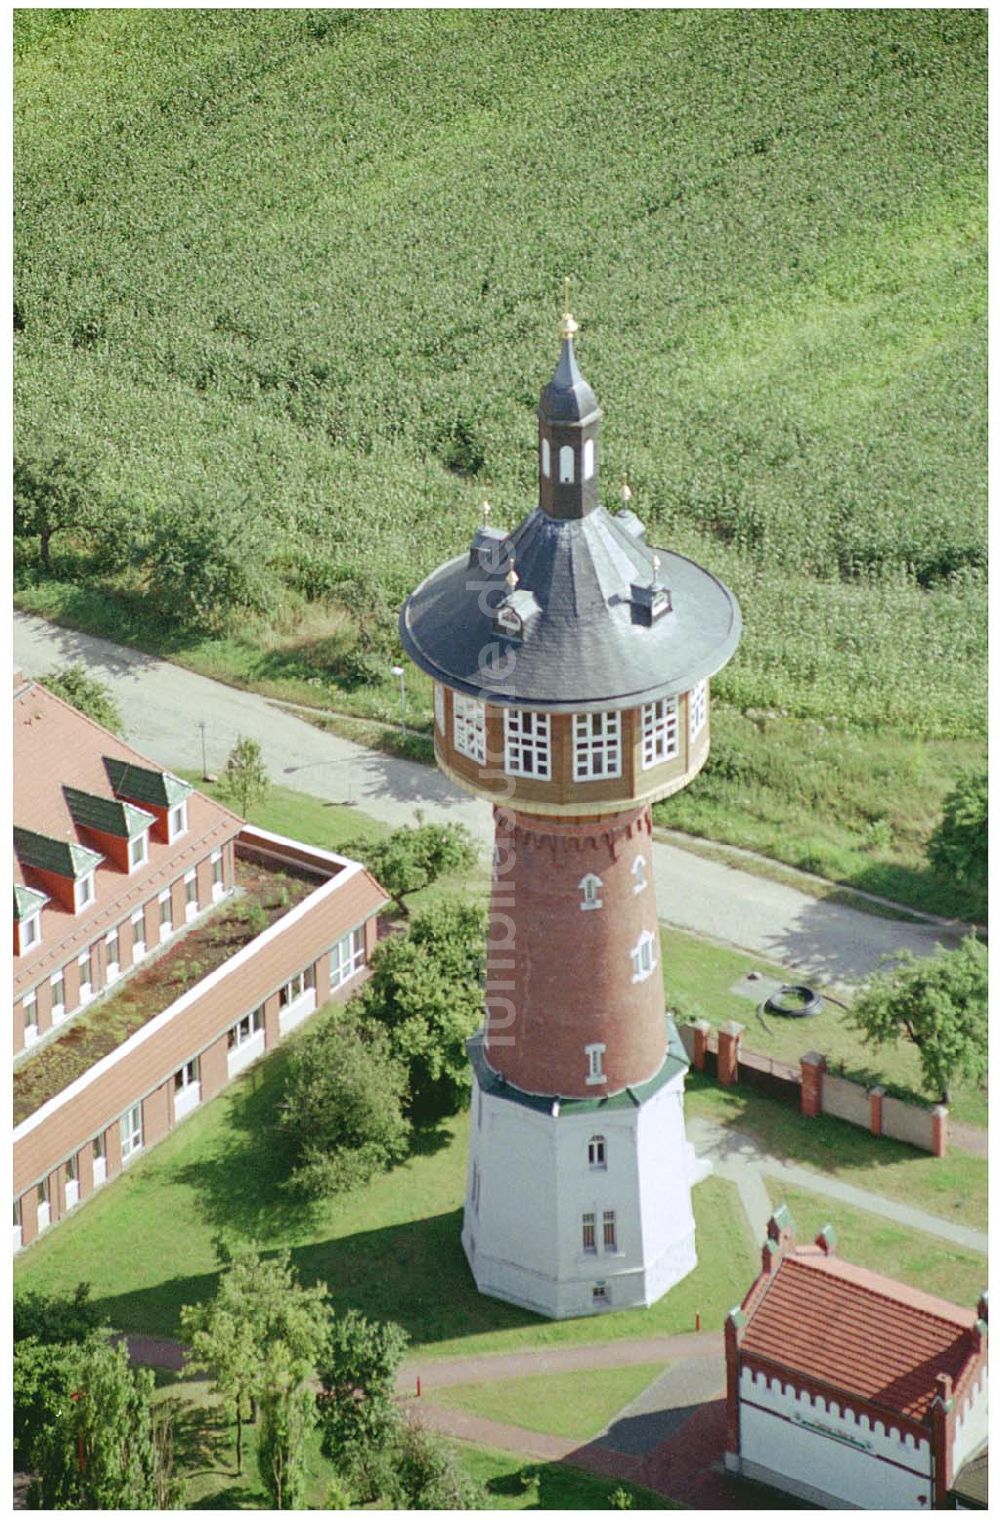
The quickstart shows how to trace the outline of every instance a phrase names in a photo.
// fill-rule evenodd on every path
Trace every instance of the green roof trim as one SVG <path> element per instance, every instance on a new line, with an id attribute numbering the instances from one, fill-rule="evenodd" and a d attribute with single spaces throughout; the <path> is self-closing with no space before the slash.
<path id="1" fill-rule="evenodd" d="M 94 829 L 130 841 L 145 832 L 155 820 L 154 815 L 132 804 L 116 798 L 110 798 L 92 794 L 69 786 L 64 786 L 63 791 L 74 822 L 78 827 Z"/>
<path id="2" fill-rule="evenodd" d="M 39 890 L 33 889 L 21 884 L 14 884 L 14 906 L 13 915 L 15 923 L 20 923 L 30 918 L 40 910 L 49 899 L 49 895 Z"/>
<path id="3" fill-rule="evenodd" d="M 544 1096 L 525 1093 L 503 1079 L 487 1062 L 484 1047 L 484 1031 L 480 1030 L 467 1041 L 467 1050 L 480 1090 L 494 1097 L 503 1098 L 539 1113 L 552 1114 L 553 1106 L 558 1103 L 558 1114 L 600 1113 L 635 1108 L 650 1098 L 670 1081 L 688 1068 L 689 1063 L 672 1018 L 667 1016 L 667 1053 L 659 1071 L 645 1083 L 592 1099 L 566 1098 L 558 1095 Z"/>
<path id="4" fill-rule="evenodd" d="M 161 808 L 168 808 L 188 798 L 194 790 L 193 785 L 176 778 L 173 774 L 106 756 L 103 760 L 113 791 L 118 797 Z"/>
<path id="5" fill-rule="evenodd" d="M 50 872 L 77 881 L 87 876 L 104 859 L 101 854 L 70 840 L 63 841 L 14 826 L 14 847 L 16 855 L 23 865 Z"/>

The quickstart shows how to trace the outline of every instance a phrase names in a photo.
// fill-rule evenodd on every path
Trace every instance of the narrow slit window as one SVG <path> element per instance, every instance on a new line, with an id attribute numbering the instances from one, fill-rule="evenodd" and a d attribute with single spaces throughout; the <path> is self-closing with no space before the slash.
<path id="1" fill-rule="evenodd" d="M 581 893 L 580 909 L 585 911 L 599 909 L 604 905 L 601 897 L 602 879 L 595 874 L 589 873 L 582 878 L 578 886 Z"/>
<path id="2" fill-rule="evenodd" d="M 593 439 L 587 439 L 584 444 L 583 453 L 583 477 L 584 481 L 592 479 L 594 475 L 595 463 L 595 445 Z"/>
<path id="3" fill-rule="evenodd" d="M 574 482 L 575 474 L 574 452 L 572 447 L 564 444 L 559 450 L 559 480 L 561 484 L 569 484 Z"/>
<path id="4" fill-rule="evenodd" d="M 551 453 L 549 440 L 543 437 L 541 441 L 541 469 L 544 477 L 549 478 L 551 474 Z"/>

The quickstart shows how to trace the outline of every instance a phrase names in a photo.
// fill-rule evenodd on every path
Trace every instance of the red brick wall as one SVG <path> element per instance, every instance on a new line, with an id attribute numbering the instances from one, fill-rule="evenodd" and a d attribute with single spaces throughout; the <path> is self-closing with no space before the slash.
<path id="1" fill-rule="evenodd" d="M 77 1153 L 81 1199 L 85 1198 L 93 1192 L 94 1185 L 93 1174 L 93 1150 L 92 1143 L 86 1142 Z"/>
<path id="2" fill-rule="evenodd" d="M 170 1113 L 167 1084 L 163 1084 L 143 1101 L 143 1142 L 146 1147 L 154 1145 L 166 1135 L 170 1127 Z"/>
<path id="3" fill-rule="evenodd" d="M 269 1051 L 274 1049 L 278 1044 L 280 1040 L 279 1009 L 279 996 L 275 994 L 267 998 L 264 1003 L 265 1050 Z"/>
<path id="4" fill-rule="evenodd" d="M 228 1080 L 228 1068 L 227 1061 L 228 1045 L 227 1036 L 223 1035 L 201 1053 L 200 1064 L 201 1098 L 203 1102 L 212 1097 L 224 1087 Z"/>

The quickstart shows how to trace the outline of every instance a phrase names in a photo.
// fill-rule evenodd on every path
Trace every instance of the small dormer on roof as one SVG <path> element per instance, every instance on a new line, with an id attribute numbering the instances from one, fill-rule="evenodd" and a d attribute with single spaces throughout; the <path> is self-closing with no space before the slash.
<path id="1" fill-rule="evenodd" d="M 484 501 L 481 508 L 482 524 L 477 530 L 470 544 L 469 561 L 470 568 L 476 568 L 488 574 L 504 574 L 511 558 L 511 548 L 507 531 L 489 525 L 489 516 L 492 510 L 489 503 Z"/>
<path id="2" fill-rule="evenodd" d="M 73 821 L 78 827 L 130 841 L 142 834 L 155 822 L 155 815 L 133 804 L 120 799 L 103 797 L 65 785 L 63 790 Z"/>
<path id="3" fill-rule="evenodd" d="M 178 778 L 171 773 L 141 766 L 115 758 L 104 756 L 103 761 L 113 791 L 117 798 L 163 811 L 187 799 L 194 791 L 193 785 Z"/>
<path id="4" fill-rule="evenodd" d="M 518 576 L 511 557 L 511 563 L 505 579 L 506 594 L 497 605 L 494 613 L 493 626 L 496 632 L 509 638 L 522 639 L 542 610 L 533 592 L 518 587 Z"/>
<path id="5" fill-rule="evenodd" d="M 22 865 L 76 882 L 88 876 L 104 858 L 101 854 L 70 839 L 60 840 L 15 826 L 13 833 L 15 854 Z"/>
<path id="6" fill-rule="evenodd" d="M 665 615 L 673 611 L 671 592 L 660 579 L 660 558 L 654 554 L 652 562 L 652 577 L 648 584 L 633 584 L 631 590 L 632 595 L 633 621 L 650 627 Z"/>
<path id="7" fill-rule="evenodd" d="M 34 889 L 22 884 L 14 884 L 13 918 L 15 923 L 19 924 L 34 917 L 49 901 L 49 896 L 40 890 Z"/>

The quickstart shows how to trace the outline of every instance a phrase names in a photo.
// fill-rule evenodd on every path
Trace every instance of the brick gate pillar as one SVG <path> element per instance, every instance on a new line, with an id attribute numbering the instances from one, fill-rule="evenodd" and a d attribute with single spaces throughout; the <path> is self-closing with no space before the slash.
<path id="1" fill-rule="evenodd" d="M 739 1045 L 745 1027 L 735 1021 L 728 1021 L 718 1028 L 718 1052 L 717 1075 L 720 1084 L 731 1085 L 737 1081 L 738 1068 Z"/>
<path id="2" fill-rule="evenodd" d="M 824 1055 L 814 1052 L 809 1052 L 800 1059 L 801 1081 L 801 1113 L 808 1116 L 816 1116 L 822 1113 L 823 1074 L 826 1067 L 826 1061 Z"/>

